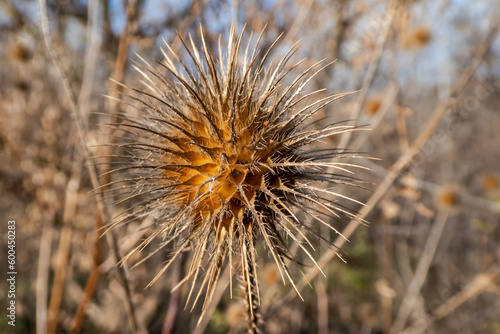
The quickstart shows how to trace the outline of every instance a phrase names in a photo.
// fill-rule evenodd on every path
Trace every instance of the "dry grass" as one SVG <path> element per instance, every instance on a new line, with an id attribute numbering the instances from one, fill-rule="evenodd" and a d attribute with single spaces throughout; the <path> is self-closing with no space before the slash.
<path id="1" fill-rule="evenodd" d="M 122 87 L 107 79 L 111 77 L 130 86 L 138 85 L 139 76 L 132 68 L 136 50 L 146 59 L 161 59 L 156 37 L 162 33 L 175 52 L 187 57 L 173 29 L 183 36 L 196 32 L 201 22 L 206 28 L 206 47 L 217 54 L 219 33 L 227 40 L 231 22 L 246 23 L 246 31 L 258 34 L 268 24 L 261 44 L 265 51 L 282 31 L 284 51 L 300 38 L 302 46 L 290 62 L 305 58 L 304 69 L 323 59 L 338 61 L 315 77 L 307 93 L 325 87 L 331 92 L 363 90 L 318 111 L 316 129 L 347 118 L 369 125 L 373 130 L 322 143 L 367 152 L 381 161 L 355 160 L 373 171 L 356 176 L 369 181 L 372 192 L 339 186 L 335 191 L 368 203 L 359 214 L 372 223 L 367 228 L 343 218 L 337 224 L 351 242 L 345 243 L 317 221 L 309 220 L 326 240 L 341 247 L 346 264 L 334 258 L 327 247 L 314 240 L 312 254 L 328 278 L 316 277 L 317 271 L 300 252 L 300 247 L 291 245 L 314 289 L 310 289 L 295 265 L 289 273 L 295 279 L 304 301 L 299 299 L 291 284 L 282 285 L 271 254 L 258 244 L 255 271 L 258 277 L 264 328 L 268 333 L 331 332 L 350 333 L 407 332 L 470 333 L 499 331 L 499 286 L 498 167 L 500 163 L 498 129 L 498 56 L 496 32 L 497 17 L 477 14 L 475 10 L 448 23 L 447 18 L 465 11 L 443 1 L 434 7 L 431 1 L 386 2 L 382 1 L 308 1 L 242 2 L 196 1 L 163 14 L 164 20 L 151 21 L 141 2 L 128 1 L 124 35 L 112 30 L 113 12 L 99 1 L 89 1 L 89 7 L 47 2 L 52 55 L 47 52 L 36 21 L 16 0 L 8 0 L 0 9 L 9 22 L 0 26 L 0 51 L 3 65 L 0 69 L 0 159 L 2 220 L 15 219 L 18 223 L 17 331 L 0 321 L 1 333 L 68 332 L 80 328 L 85 333 L 209 333 L 238 332 L 242 295 L 235 283 L 233 300 L 229 295 L 230 270 L 222 270 L 218 284 L 200 322 L 201 304 L 191 312 L 183 309 L 189 294 L 189 286 L 170 292 L 189 271 L 189 258 L 180 260 L 150 288 L 144 289 L 170 258 L 169 252 L 160 251 L 134 269 L 116 266 L 117 261 L 151 234 L 151 218 L 133 220 L 100 239 L 101 227 L 127 206 L 97 201 L 91 190 L 108 179 L 97 179 L 90 156 L 108 153 L 94 146 L 118 134 L 102 129 L 102 123 L 113 122 L 129 107 L 103 98 L 103 94 L 119 97 Z M 131 255 L 132 263 L 140 261 L 161 242 L 155 241 L 142 252 Z M 446 67 L 434 56 L 447 52 Z"/>

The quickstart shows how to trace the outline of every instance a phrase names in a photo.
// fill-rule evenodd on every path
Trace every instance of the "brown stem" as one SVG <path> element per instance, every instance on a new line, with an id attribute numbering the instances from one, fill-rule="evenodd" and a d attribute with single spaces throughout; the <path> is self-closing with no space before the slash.
<path id="1" fill-rule="evenodd" d="M 245 298 L 245 302 L 247 307 L 248 325 L 248 334 L 256 334 L 263 333 L 261 329 L 262 327 L 262 319 L 257 288 L 256 276 L 254 271 L 254 267 L 252 264 L 253 260 L 250 251 L 247 251 L 246 256 L 247 265 L 248 269 L 248 275 L 242 275 L 244 283 Z M 248 250 L 252 249 L 251 247 L 247 246 Z M 249 282 L 246 281 L 248 276 L 249 281 Z M 247 241 L 248 243 L 252 241 Z"/>
<path id="2" fill-rule="evenodd" d="M 90 275 L 85 288 L 84 293 L 74 317 L 72 321 L 69 333 L 74 333 L 78 332 L 83 322 L 86 309 L 93 295 L 98 283 L 100 275 L 99 267 L 102 260 L 102 255 L 103 239 L 99 237 L 98 231 L 104 226 L 103 222 L 100 215 L 96 215 L 95 228 L 96 236 L 95 245 L 93 251 L 93 268 Z"/>

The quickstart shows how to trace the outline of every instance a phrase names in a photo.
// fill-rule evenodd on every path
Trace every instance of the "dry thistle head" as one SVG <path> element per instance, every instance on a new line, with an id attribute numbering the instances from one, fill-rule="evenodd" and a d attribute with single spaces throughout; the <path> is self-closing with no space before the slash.
<path id="1" fill-rule="evenodd" d="M 222 268 L 228 265 L 232 273 L 240 276 L 247 292 L 247 301 L 253 311 L 258 297 L 258 282 L 256 266 L 256 245 L 260 244 L 267 249 L 277 265 L 280 277 L 293 283 L 287 264 L 289 260 L 294 261 L 295 255 L 289 251 L 288 242 L 296 242 L 309 258 L 315 262 L 307 247 L 313 247 L 307 236 L 316 233 L 317 227 L 324 225 L 339 233 L 328 221 L 343 216 L 354 218 L 355 214 L 338 202 L 339 198 L 362 204 L 321 185 L 321 181 L 350 185 L 355 183 L 351 177 L 341 175 L 356 166 L 340 160 L 358 155 L 339 148 L 312 149 L 310 145 L 324 138 L 355 130 L 354 126 L 338 123 L 315 129 L 310 126 L 315 113 L 348 93 L 315 98 L 321 90 L 305 94 L 304 87 L 325 67 L 322 62 L 315 63 L 282 87 L 297 64 L 290 66 L 286 64 L 297 49 L 297 43 L 281 58 L 272 61 L 270 56 L 278 41 L 262 54 L 258 47 L 262 32 L 253 48 L 250 37 L 247 46 L 242 46 L 243 33 L 236 37 L 232 29 L 226 53 L 222 51 L 220 39 L 218 57 L 210 54 L 201 31 L 201 51 L 190 36 L 188 42 L 181 39 L 192 69 L 167 45 L 169 52 L 163 51 L 164 60 L 153 65 L 145 61 L 136 67 L 144 80 L 145 90 L 130 88 L 124 99 L 136 103 L 136 115 L 121 115 L 119 124 L 112 124 L 123 130 L 125 142 L 118 143 L 120 162 L 126 165 L 111 171 L 119 176 L 108 185 L 121 190 L 124 183 L 129 192 L 122 194 L 121 202 L 129 202 L 131 209 L 113 220 L 109 228 L 141 216 L 153 216 L 157 224 L 155 231 L 125 256 L 124 260 L 144 248 L 156 238 L 164 238 L 163 246 L 174 243 L 171 259 L 149 284 L 158 280 L 176 258 L 188 248 L 192 250 L 192 257 L 185 281 L 191 278 L 194 284 L 205 268 L 204 278 L 194 303 L 206 287 L 205 307 L 212 295 Z M 124 171 L 131 172 L 129 177 L 122 177 Z"/>
<path id="2" fill-rule="evenodd" d="M 10 44 L 10 55 L 12 59 L 21 62 L 28 62 L 32 57 L 32 52 L 29 47 L 25 44 L 19 41 L 16 41 Z"/>
<path id="3" fill-rule="evenodd" d="M 432 37 L 432 33 L 430 29 L 426 27 L 419 27 L 415 29 L 406 33 L 403 37 L 402 44 L 405 49 L 411 49 L 413 48 L 418 49 L 422 48 L 431 42 Z"/>
<path id="4" fill-rule="evenodd" d="M 379 110 L 382 103 L 381 99 L 378 97 L 374 96 L 367 99 L 365 106 L 366 113 L 370 116 L 374 116 Z"/>
<path id="5" fill-rule="evenodd" d="M 453 185 L 446 185 L 441 189 L 438 195 L 438 206 L 443 209 L 451 209 L 459 204 L 460 199 L 459 196 L 459 188 Z"/>
<path id="6" fill-rule="evenodd" d="M 496 176 L 496 175 L 490 173 L 483 176 L 482 181 L 482 186 L 484 190 L 490 191 L 498 189 L 499 185 L 499 182 L 497 177 Z"/>

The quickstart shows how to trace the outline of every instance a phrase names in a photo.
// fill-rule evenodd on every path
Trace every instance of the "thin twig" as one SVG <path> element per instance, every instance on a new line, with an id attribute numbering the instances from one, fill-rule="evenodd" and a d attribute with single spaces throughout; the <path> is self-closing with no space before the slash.
<path id="1" fill-rule="evenodd" d="M 397 128 L 400 146 L 401 153 L 404 154 L 409 151 L 410 147 L 407 134 L 406 120 L 405 111 L 401 108 L 400 107 L 397 111 Z"/>
<path id="2" fill-rule="evenodd" d="M 232 26 L 239 28 L 239 24 L 238 26 L 239 20 L 239 16 L 238 18 L 239 13 L 239 9 L 240 5 L 239 4 L 239 0 L 232 0 Z"/>
<path id="3" fill-rule="evenodd" d="M 306 18 L 310 17 L 309 13 L 314 1 L 312 0 L 307 0 L 300 4 L 300 8 L 297 15 L 292 23 L 289 27 L 287 32 L 283 39 L 286 41 L 295 41 L 299 32 L 304 28 L 304 23 Z"/>
<path id="4" fill-rule="evenodd" d="M 66 189 L 65 201 L 63 217 L 63 227 L 60 236 L 59 246 L 57 254 L 57 260 L 54 279 L 49 307 L 48 319 L 47 334 L 56 334 L 60 308 L 66 277 L 68 270 L 67 264 L 71 247 L 71 243 L 73 232 L 73 227 L 70 220 L 75 217 L 80 180 L 81 172 L 81 159 L 75 158 L 75 164 L 72 175 Z"/>
<path id="5" fill-rule="evenodd" d="M 403 333 L 407 334 L 422 333 L 436 321 L 441 319 L 449 315 L 461 305 L 467 301 L 475 297 L 493 287 L 495 287 L 496 282 L 500 279 L 500 265 L 495 264 L 485 272 L 475 275 L 471 282 L 461 291 L 454 295 L 433 311 L 431 316 L 425 324 L 420 323 L 405 329 Z"/>
<path id="6" fill-rule="evenodd" d="M 85 56 L 82 82 L 77 102 L 79 110 L 84 120 L 87 120 L 89 112 L 90 102 L 95 76 L 101 46 L 103 31 L 103 19 L 102 8 L 104 7 L 101 0 L 89 0 L 88 5 L 88 14 L 87 43 L 86 55 Z"/>
<path id="7" fill-rule="evenodd" d="M 391 330 L 391 333 L 399 333 L 404 327 L 411 313 L 421 289 L 425 281 L 436 250 L 444 228 L 448 218 L 449 210 L 440 210 L 432 227 L 423 250 L 413 277 L 410 283 L 407 291 L 404 297 Z"/>
<path id="8" fill-rule="evenodd" d="M 440 319 L 445 317 L 456 309 L 466 301 L 476 296 L 494 285 L 500 278 L 500 266 L 496 264 L 483 273 L 477 274 L 471 282 L 461 291 L 452 297 L 442 305 L 435 309 L 432 313 L 435 319 Z"/>
<path id="9" fill-rule="evenodd" d="M 316 280 L 316 289 L 318 308 L 318 334 L 329 334 L 328 327 L 328 297 L 326 287 L 323 279 L 320 278 Z"/>
<path id="10" fill-rule="evenodd" d="M 104 224 L 104 223 L 97 214 L 95 224 L 95 242 L 92 255 L 93 261 L 93 267 L 88 279 L 79 305 L 71 323 L 69 333 L 73 334 L 78 332 L 83 322 L 85 312 L 96 288 L 100 275 L 100 264 L 102 260 L 102 244 L 103 239 L 99 237 L 99 230 Z"/>
<path id="11" fill-rule="evenodd" d="M 53 236 L 53 228 L 52 226 L 53 216 L 50 220 L 50 224 L 44 225 L 40 241 L 36 287 L 36 334 L 46 334 L 47 320 L 47 309 L 48 287 L 48 282 L 50 266 L 51 247 Z"/>

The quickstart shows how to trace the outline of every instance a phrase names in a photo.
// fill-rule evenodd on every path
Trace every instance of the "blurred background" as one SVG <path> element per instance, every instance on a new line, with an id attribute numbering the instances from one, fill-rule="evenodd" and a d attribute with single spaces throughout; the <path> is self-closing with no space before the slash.
<path id="1" fill-rule="evenodd" d="M 84 137 L 92 156 L 105 135 L 101 116 L 124 107 L 103 95 L 118 96 L 121 89 L 110 78 L 135 86 L 139 78 L 132 65 L 139 55 L 148 60 L 161 59 L 160 47 L 165 39 L 178 52 L 182 48 L 176 32 L 184 37 L 191 32 L 197 42 L 201 23 L 210 48 L 217 50 L 218 35 L 227 40 L 231 24 L 255 36 L 267 25 L 261 46 L 264 50 L 283 32 L 278 55 L 300 40 L 301 47 L 291 62 L 305 58 L 304 68 L 322 59 L 337 61 L 317 76 L 307 89 L 327 88 L 329 93 L 361 90 L 326 107 L 319 116 L 338 121 L 349 119 L 373 129 L 331 140 L 328 144 L 351 148 L 381 159 L 355 161 L 371 170 L 356 175 L 369 183 L 366 190 L 341 189 L 343 193 L 368 203 L 367 208 L 357 208 L 371 224 L 357 227 L 341 251 L 346 264 L 318 243 L 314 256 L 322 261 L 325 276 L 314 277 L 314 267 L 309 264 L 302 269 L 310 277 L 311 289 L 298 272 L 294 279 L 301 284 L 303 302 L 288 283 L 285 287 L 264 248 L 260 249 L 259 274 L 266 333 L 500 333 L 500 110 L 500 39 L 497 34 L 500 17 L 498 0 L 426 0 L 385 1 L 373 0 L 261 0 L 255 1 L 183 0 L 46 0 L 50 45 L 62 73 L 53 64 L 41 34 L 39 1 L 3 0 L 0 4 L 0 200 L 2 269 L 7 260 L 7 220 L 15 219 L 17 255 L 16 328 L 9 326 L 7 316 L 0 316 L 1 333 L 238 333 L 245 329 L 243 302 L 229 296 L 226 274 L 199 326 L 200 307 L 183 309 L 189 286 L 170 293 L 186 266 L 182 259 L 150 289 L 144 289 L 168 255 L 159 253 L 135 269 L 115 267 L 117 260 L 141 238 L 141 220 L 116 229 L 108 237 L 96 238 L 96 229 L 104 225 L 94 196 L 89 193 L 93 187 L 72 110 L 76 111 L 85 129 Z M 8 302 L 6 279 L 1 278 L 0 301 L 4 311 Z M 324 237 L 334 242 L 337 237 L 324 230 Z M 336 225 L 341 230 L 349 225 L 348 221 Z"/>

